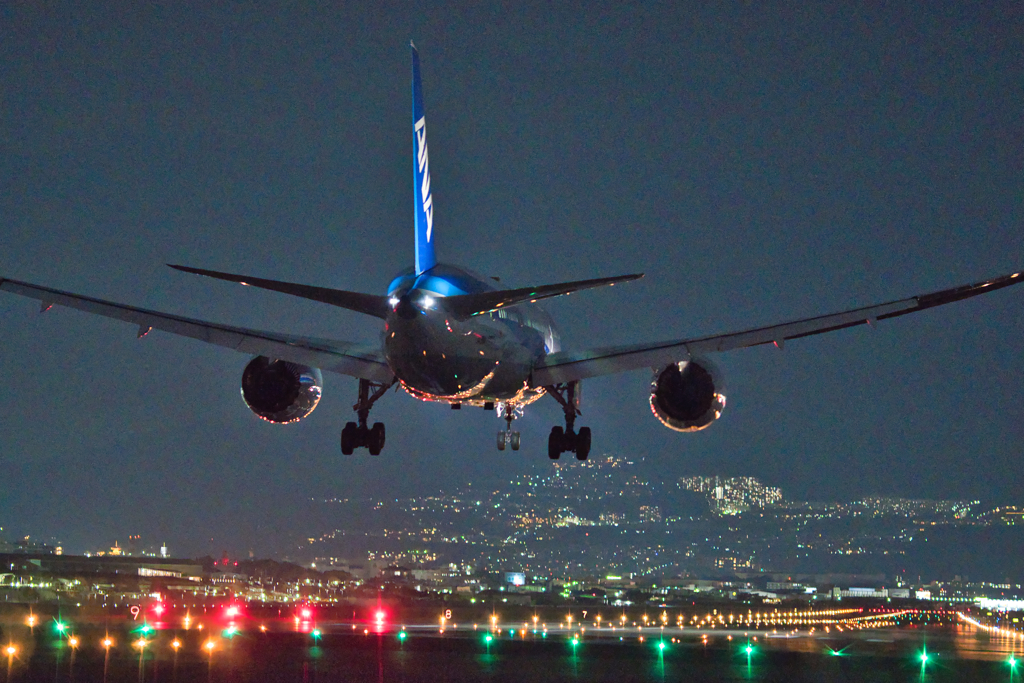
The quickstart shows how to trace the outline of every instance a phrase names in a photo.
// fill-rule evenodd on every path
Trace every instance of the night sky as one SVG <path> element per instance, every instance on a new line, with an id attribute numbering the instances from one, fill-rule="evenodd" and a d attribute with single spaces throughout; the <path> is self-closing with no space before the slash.
<path id="1" fill-rule="evenodd" d="M 547 305 L 572 349 L 730 331 L 892 300 L 1024 269 L 1024 16 L 1018 3 L 891 3 L 886 7 L 821 2 L 790 5 L 584 3 L 483 5 L 470 9 L 434 4 L 332 3 L 276 9 L 270 2 L 159 8 L 130 3 L 6 4 L 0 13 L 0 276 L 215 322 L 341 340 L 377 340 L 381 321 L 316 303 L 175 272 L 165 262 L 378 294 L 413 257 L 409 39 L 421 52 L 439 258 L 521 286 L 645 271 L 643 281 L 554 300 Z M 495 414 L 421 403 L 400 392 L 377 403 L 370 417 L 388 425 L 384 454 L 342 457 L 337 438 L 356 398 L 357 380 L 328 374 L 321 406 L 299 425 L 270 426 L 249 413 L 238 394 L 246 356 L 157 331 L 138 341 L 134 326 L 58 307 L 41 316 L 35 301 L 2 292 L 0 302 L 0 520 L 5 535 L 55 536 L 71 551 L 92 550 L 136 534 L 177 554 L 287 552 L 289 540 L 345 524 L 311 510 L 311 497 L 411 497 L 548 468 L 546 436 L 562 412 L 546 397 L 519 422 L 523 451 L 497 453 Z M 695 436 L 670 432 L 650 414 L 647 370 L 585 381 L 582 425 L 594 429 L 593 457 L 644 456 L 643 474 L 667 478 L 699 474 L 758 477 L 796 499 L 850 500 L 868 495 L 972 499 L 1020 505 L 1024 471 L 1024 291 L 1022 286 L 879 324 L 715 357 L 727 378 L 728 407 L 720 421 Z"/>

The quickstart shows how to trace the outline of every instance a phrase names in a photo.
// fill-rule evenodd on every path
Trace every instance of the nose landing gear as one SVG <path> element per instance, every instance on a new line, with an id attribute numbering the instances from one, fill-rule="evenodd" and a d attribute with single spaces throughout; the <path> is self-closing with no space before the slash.
<path id="1" fill-rule="evenodd" d="M 589 427 L 581 427 L 578 433 L 574 431 L 575 417 L 581 413 L 578 407 L 580 386 L 580 382 L 572 382 L 565 384 L 560 384 L 545 387 L 546 391 L 562 406 L 565 417 L 565 428 L 557 426 L 553 427 L 549 436 L 548 445 L 548 454 L 550 459 L 557 460 L 563 452 L 575 452 L 577 460 L 584 461 L 588 458 L 591 446 L 591 431 Z"/>
<path id="2" fill-rule="evenodd" d="M 505 418 L 506 424 L 506 430 L 497 432 L 497 449 L 504 452 L 506 445 L 511 446 L 512 451 L 518 451 L 520 447 L 521 441 L 520 433 L 511 429 L 512 421 L 523 415 L 524 409 L 523 405 L 513 404 L 507 401 L 499 404 L 499 417 Z"/>
<path id="3" fill-rule="evenodd" d="M 390 382 L 384 383 L 373 382 L 363 379 L 359 379 L 359 400 L 352 408 L 357 411 L 358 423 L 348 422 L 342 430 L 340 440 L 341 450 L 344 455 L 351 455 L 355 448 L 367 447 L 371 456 L 378 456 L 385 445 L 385 428 L 383 423 L 377 422 L 371 427 L 366 426 L 371 406 L 392 386 L 398 381 L 395 377 Z M 371 396 L 370 389 L 374 390 Z"/>

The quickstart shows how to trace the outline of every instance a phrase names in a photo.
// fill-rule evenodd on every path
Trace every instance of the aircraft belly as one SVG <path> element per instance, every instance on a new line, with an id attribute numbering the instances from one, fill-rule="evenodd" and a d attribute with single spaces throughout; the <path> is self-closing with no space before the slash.
<path id="1" fill-rule="evenodd" d="M 532 371 L 534 361 L 532 353 L 513 337 L 486 326 L 468 327 L 444 318 L 424 315 L 407 320 L 389 318 L 384 337 L 385 357 L 404 389 L 418 399 L 454 403 L 467 403 L 471 405 L 502 401 L 531 402 L 543 394 L 527 388 L 527 381 Z"/>

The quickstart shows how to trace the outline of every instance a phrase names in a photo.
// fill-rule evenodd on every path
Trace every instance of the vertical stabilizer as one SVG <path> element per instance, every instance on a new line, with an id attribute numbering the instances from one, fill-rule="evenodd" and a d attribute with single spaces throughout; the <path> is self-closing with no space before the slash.
<path id="1" fill-rule="evenodd" d="M 414 206 L 415 228 L 415 271 L 419 274 L 433 267 L 436 263 L 433 240 L 433 206 L 431 189 L 426 131 L 418 53 L 414 45 L 410 42 L 412 53 L 412 85 L 413 105 L 412 109 L 414 161 Z"/>

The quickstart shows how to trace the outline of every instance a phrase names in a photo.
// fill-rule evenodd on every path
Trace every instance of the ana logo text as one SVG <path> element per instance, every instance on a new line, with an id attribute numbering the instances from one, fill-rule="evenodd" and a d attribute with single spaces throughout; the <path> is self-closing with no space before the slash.
<path id="1" fill-rule="evenodd" d="M 418 153 L 417 154 L 418 168 L 422 179 L 420 188 L 422 205 L 426 220 L 426 240 L 430 243 L 432 231 L 432 197 L 430 193 L 430 181 L 428 155 L 425 128 L 425 117 L 421 117 L 414 126 L 416 136 Z"/>

